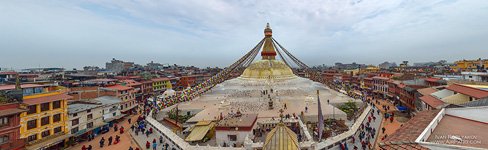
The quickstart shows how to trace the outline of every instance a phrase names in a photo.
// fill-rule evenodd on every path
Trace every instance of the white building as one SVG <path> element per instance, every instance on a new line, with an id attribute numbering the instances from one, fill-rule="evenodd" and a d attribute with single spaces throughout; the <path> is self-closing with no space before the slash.
<path id="1" fill-rule="evenodd" d="M 103 108 L 101 105 L 93 103 L 79 103 L 75 104 L 72 104 L 68 105 L 68 113 L 69 117 L 68 127 L 70 132 L 68 133 L 76 137 L 84 134 L 95 129 L 99 129 L 101 127 L 106 124 L 103 119 Z"/>
<path id="2" fill-rule="evenodd" d="M 488 72 L 461 72 L 462 78 L 463 80 L 479 82 L 488 82 Z"/>
<path id="3" fill-rule="evenodd" d="M 107 123 L 112 122 L 110 121 L 116 120 L 121 118 L 126 115 L 124 114 L 122 114 L 120 110 L 121 110 L 120 105 L 123 101 L 119 98 L 112 96 L 104 96 L 96 98 L 90 101 L 95 102 L 101 105 L 103 109 L 102 113 L 103 115 L 103 120 Z"/>
<path id="4" fill-rule="evenodd" d="M 216 132 L 216 141 L 218 145 L 222 146 L 227 145 L 225 146 L 239 147 L 243 145 L 245 140 L 246 136 L 251 135 L 252 135 L 252 129 L 257 119 L 258 114 L 243 114 L 242 116 L 238 117 L 228 117 L 221 120 L 218 123 L 215 130 Z"/>

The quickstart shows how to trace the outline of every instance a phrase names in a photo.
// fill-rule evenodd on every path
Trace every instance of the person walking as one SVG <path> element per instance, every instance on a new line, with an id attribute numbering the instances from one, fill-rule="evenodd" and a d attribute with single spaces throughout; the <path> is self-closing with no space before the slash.
<path id="1" fill-rule="evenodd" d="M 155 142 L 152 143 L 153 150 L 156 150 L 157 146 L 157 143 Z"/>
<path id="2" fill-rule="evenodd" d="M 100 146 L 100 148 L 103 148 L 105 140 L 103 136 L 102 138 L 99 142 Z"/>
<path id="3" fill-rule="evenodd" d="M 92 150 L 93 146 L 92 148 L 92 145 L 89 145 L 87 148 L 87 150 Z"/>
<path id="4" fill-rule="evenodd" d="M 83 150 L 87 150 L 86 146 L 84 144 L 81 149 Z"/>
<path id="5" fill-rule="evenodd" d="M 110 146 L 112 144 L 113 138 L 111 135 L 108 139 L 108 146 Z"/>
<path id="6" fill-rule="evenodd" d="M 161 135 L 159 138 L 159 143 L 162 144 L 163 142 L 163 137 Z"/>

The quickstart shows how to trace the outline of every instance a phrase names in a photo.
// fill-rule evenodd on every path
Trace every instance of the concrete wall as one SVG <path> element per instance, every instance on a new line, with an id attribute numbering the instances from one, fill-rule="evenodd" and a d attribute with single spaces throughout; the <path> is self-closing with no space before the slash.
<path id="1" fill-rule="evenodd" d="M 251 131 L 234 131 L 220 130 L 216 130 L 216 141 L 218 145 L 223 146 L 225 141 L 228 141 L 226 142 L 227 146 L 229 146 L 235 144 L 238 146 L 242 146 L 246 137 L 246 135 L 250 135 L 252 134 Z M 237 135 L 237 140 L 235 141 L 230 141 L 228 137 L 228 135 Z"/>

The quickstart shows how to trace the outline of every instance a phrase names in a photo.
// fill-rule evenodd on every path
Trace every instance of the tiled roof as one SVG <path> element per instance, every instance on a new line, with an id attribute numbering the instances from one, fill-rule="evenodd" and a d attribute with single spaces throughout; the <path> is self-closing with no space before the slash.
<path id="1" fill-rule="evenodd" d="M 131 87 L 130 87 L 119 85 L 115 85 L 111 86 L 105 88 L 112 89 L 120 91 L 129 90 L 133 88 Z"/>
<path id="2" fill-rule="evenodd" d="M 22 83 L 21 88 L 27 88 L 42 87 L 46 85 L 34 84 L 23 84 Z M 15 85 L 11 84 L 13 85 L 6 85 L 0 86 L 0 90 L 10 90 L 15 89 Z"/>
<path id="3" fill-rule="evenodd" d="M 421 100 L 430 106 L 434 108 L 438 108 L 438 107 L 443 105 L 444 103 L 444 102 L 430 95 L 426 95 L 419 98 L 421 99 Z"/>
<path id="4" fill-rule="evenodd" d="M 481 98 L 488 97 L 488 91 L 483 90 L 471 87 L 458 84 L 452 84 L 447 87 L 447 89 L 453 91 L 467 95 L 473 97 L 477 99 Z"/>
<path id="5" fill-rule="evenodd" d="M 46 96 L 36 98 L 26 99 L 23 100 L 23 103 L 30 105 L 39 104 L 47 102 L 50 102 L 60 100 L 64 100 L 71 99 L 72 97 L 72 96 L 65 94 L 56 94 L 58 95 Z"/>
<path id="6" fill-rule="evenodd" d="M 386 80 L 390 79 L 389 78 L 377 76 L 375 76 L 371 78 L 375 79 Z"/>
<path id="7" fill-rule="evenodd" d="M 425 95 L 429 95 L 433 93 L 438 91 L 439 90 L 430 87 L 428 88 L 418 89 L 417 91 L 421 94 L 425 96 Z"/>
<path id="8" fill-rule="evenodd" d="M 383 143 L 400 142 L 404 142 L 408 141 L 412 142 L 416 140 L 417 138 L 423 131 L 428 125 L 436 116 L 439 112 L 441 110 L 428 110 L 430 111 L 425 111 L 419 112 L 416 116 L 411 119 L 395 132 L 386 139 Z"/>
<path id="9" fill-rule="evenodd" d="M 16 72 L 14 72 L 10 71 L 8 72 L 0 72 L 0 75 L 14 75 L 18 73 Z"/>
<path id="10" fill-rule="evenodd" d="M 430 82 L 436 82 L 442 79 L 438 78 L 426 78 L 423 80 Z"/>
<path id="11" fill-rule="evenodd" d="M 129 79 L 127 80 L 122 80 L 121 82 L 128 84 L 126 85 L 129 86 L 135 86 L 143 84 L 134 80 Z"/>
<path id="12" fill-rule="evenodd" d="M 413 142 L 386 142 L 384 143 L 380 143 L 380 146 L 382 150 L 429 150 L 428 148 L 424 147 L 417 143 Z"/>
<path id="13" fill-rule="evenodd" d="M 5 116 L 9 115 L 16 114 L 27 111 L 27 110 L 22 109 L 18 108 L 12 108 L 10 109 L 0 110 L 0 116 Z"/>
<path id="14" fill-rule="evenodd" d="M 169 81 L 170 79 L 171 78 L 167 78 L 163 77 L 164 78 L 158 78 L 150 79 L 154 82 L 163 81 Z"/>

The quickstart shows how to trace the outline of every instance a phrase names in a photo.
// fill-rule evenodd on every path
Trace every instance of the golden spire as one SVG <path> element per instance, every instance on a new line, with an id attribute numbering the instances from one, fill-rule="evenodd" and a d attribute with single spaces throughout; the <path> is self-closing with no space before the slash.
<path id="1" fill-rule="evenodd" d="M 273 45 L 272 36 L 272 30 L 269 25 L 269 23 L 267 23 L 266 28 L 264 30 L 265 37 L 265 41 L 262 50 L 261 55 L 263 60 L 265 59 L 270 60 L 274 60 L 276 55 L 276 53 L 275 49 Z"/>

